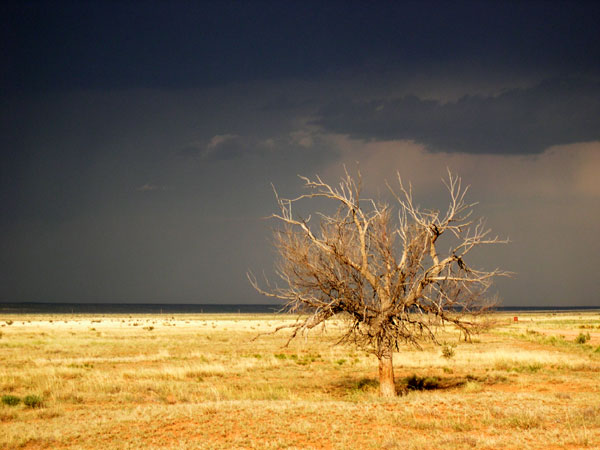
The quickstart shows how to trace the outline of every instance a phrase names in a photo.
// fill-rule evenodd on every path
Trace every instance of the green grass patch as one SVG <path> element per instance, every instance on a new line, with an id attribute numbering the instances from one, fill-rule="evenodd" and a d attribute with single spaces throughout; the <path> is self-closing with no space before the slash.
<path id="1" fill-rule="evenodd" d="M 586 333 L 580 333 L 575 339 L 575 343 L 580 344 L 584 344 L 591 339 L 589 332 Z"/>
<path id="2" fill-rule="evenodd" d="M 3 404 L 10 406 L 15 406 L 19 404 L 21 400 L 18 396 L 12 395 L 3 395 L 1 398 L 2 405 Z"/>
<path id="3" fill-rule="evenodd" d="M 23 400 L 24 405 L 28 407 L 29 408 L 40 408 L 44 406 L 44 402 L 42 397 L 39 396 L 34 394 L 31 394 L 24 397 Z"/>

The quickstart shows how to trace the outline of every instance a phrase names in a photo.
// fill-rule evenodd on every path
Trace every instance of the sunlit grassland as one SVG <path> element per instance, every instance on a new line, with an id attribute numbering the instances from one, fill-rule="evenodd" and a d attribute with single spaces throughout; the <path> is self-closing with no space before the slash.
<path id="1" fill-rule="evenodd" d="M 394 356 L 397 386 L 402 395 L 393 401 L 377 398 L 377 360 L 351 346 L 333 346 L 340 330 L 338 322 L 299 338 L 286 347 L 287 332 L 258 336 L 295 318 L 281 315 L 4 315 L 0 319 L 0 396 L 38 395 L 44 401 L 40 407 L 0 404 L 0 448 L 388 448 L 596 448 L 600 446 L 600 313 L 493 314 L 496 326 L 466 343 L 449 327 L 439 338 L 454 350 L 452 358 L 444 358 L 442 348 L 427 344 L 423 350 L 404 348 Z M 581 333 L 590 337 L 583 343 L 575 343 Z"/>

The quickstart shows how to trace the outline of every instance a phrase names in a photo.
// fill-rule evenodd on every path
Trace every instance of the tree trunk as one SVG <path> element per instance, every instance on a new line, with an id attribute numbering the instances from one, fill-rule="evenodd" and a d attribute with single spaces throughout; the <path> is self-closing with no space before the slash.
<path id="1" fill-rule="evenodd" d="M 390 351 L 379 357 L 379 372 L 380 392 L 380 396 L 389 398 L 396 396 L 396 390 L 394 381 L 393 362 L 392 352 Z"/>

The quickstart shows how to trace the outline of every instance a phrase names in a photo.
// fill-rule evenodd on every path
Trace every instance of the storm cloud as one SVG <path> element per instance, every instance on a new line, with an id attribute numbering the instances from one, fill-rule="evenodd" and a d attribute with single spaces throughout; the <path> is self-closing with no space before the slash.
<path id="1" fill-rule="evenodd" d="M 250 288 L 245 271 L 272 273 L 271 221 L 265 220 L 275 208 L 271 182 L 282 196 L 297 195 L 302 189 L 297 175 L 318 175 L 335 184 L 345 167 L 362 172 L 366 196 L 385 197 L 385 180 L 393 183 L 398 173 L 415 187 L 415 197 L 423 207 L 443 207 L 447 199 L 440 180 L 448 167 L 472 185 L 470 196 L 495 232 L 515 242 L 478 256 L 478 266 L 516 271 L 517 277 L 501 281 L 496 288 L 505 305 L 599 305 L 597 224 L 600 220 L 600 51 L 598 36 L 599 2 L 561 2 L 436 1 L 371 3 L 356 1 L 161 2 L 47 2 L 39 0 L 3 3 L 0 52 L 8 63 L 2 66 L 0 96 L 0 301 L 252 303 L 269 301 Z"/>
<path id="2" fill-rule="evenodd" d="M 384 98 L 366 101 L 339 101 L 323 107 L 314 123 L 328 131 L 366 140 L 412 140 L 425 144 L 430 150 L 473 153 L 510 154 L 540 153 L 550 146 L 600 140 L 600 82 L 577 79 L 554 79 L 545 81 L 531 88 L 513 89 L 494 95 L 466 95 L 455 101 L 446 102 L 423 99 L 413 95 L 404 96 L 400 98 Z"/>

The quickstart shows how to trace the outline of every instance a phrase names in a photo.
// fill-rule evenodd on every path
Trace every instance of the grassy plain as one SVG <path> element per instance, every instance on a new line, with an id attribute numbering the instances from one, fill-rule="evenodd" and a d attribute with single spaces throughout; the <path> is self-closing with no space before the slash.
<path id="1" fill-rule="evenodd" d="M 519 313 L 519 322 L 512 321 L 515 314 L 493 314 L 496 326 L 467 343 L 459 341 L 459 335 L 448 328 L 441 337 L 455 353 L 450 359 L 443 356 L 441 347 L 427 346 L 422 350 L 407 348 L 394 355 L 397 386 L 404 394 L 393 401 L 377 398 L 376 359 L 352 347 L 332 345 L 339 333 L 338 323 L 294 341 L 286 349 L 287 333 L 254 337 L 294 318 L 276 315 L 0 315 L 0 396 L 39 396 L 42 405 L 0 404 L 0 448 L 95 448 L 110 449 L 133 448 L 279 449 L 308 448 L 323 449 L 600 448 L 600 313 L 594 312 L 577 313 Z M 585 343 L 575 343 L 580 333 L 590 337 Z"/>

